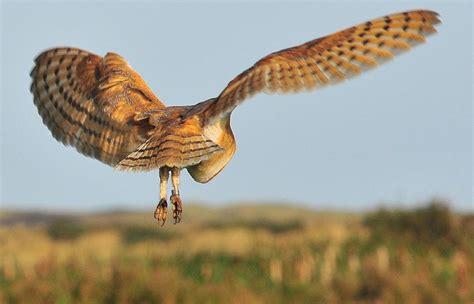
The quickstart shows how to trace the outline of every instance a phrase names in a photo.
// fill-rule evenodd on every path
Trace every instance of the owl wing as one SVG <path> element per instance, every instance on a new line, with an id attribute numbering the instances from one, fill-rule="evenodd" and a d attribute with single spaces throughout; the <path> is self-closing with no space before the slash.
<path id="1" fill-rule="evenodd" d="M 234 78 L 213 102 L 202 104 L 200 113 L 205 125 L 211 123 L 216 119 L 231 112 L 238 105 L 247 98 L 259 92 L 278 93 L 297 92 L 326 86 L 359 74 L 366 69 L 374 67 L 402 51 L 408 50 L 411 46 L 425 41 L 426 35 L 436 32 L 434 25 L 440 22 L 437 13 L 424 10 L 417 10 L 385 16 L 308 42 L 298 46 L 282 50 L 271 54 L 261 59 L 251 67 Z"/>
<path id="2" fill-rule="evenodd" d="M 79 152 L 113 166 L 148 139 L 147 133 L 152 127 L 146 119 L 153 110 L 165 108 L 164 104 L 155 96 L 142 79 L 121 56 L 110 52 L 103 58 L 85 51 L 74 48 L 56 48 L 45 51 L 35 59 L 35 66 L 31 73 L 32 83 L 30 89 L 34 96 L 34 102 L 37 107 L 45 125 L 49 128 L 55 138 L 64 144 L 74 146 Z"/>

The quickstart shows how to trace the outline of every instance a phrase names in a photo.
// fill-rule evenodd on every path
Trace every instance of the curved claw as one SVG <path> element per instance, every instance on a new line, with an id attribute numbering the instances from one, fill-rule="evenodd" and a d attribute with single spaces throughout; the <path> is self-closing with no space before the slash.
<path id="1" fill-rule="evenodd" d="M 180 198 L 178 194 L 175 194 L 173 193 L 170 198 L 170 201 L 173 206 L 173 214 L 174 224 L 181 222 L 182 208 L 182 203 Z"/>
<path id="2" fill-rule="evenodd" d="M 162 227 L 165 224 L 167 216 L 167 203 L 166 199 L 161 199 L 156 208 L 154 213 L 154 217 Z"/>

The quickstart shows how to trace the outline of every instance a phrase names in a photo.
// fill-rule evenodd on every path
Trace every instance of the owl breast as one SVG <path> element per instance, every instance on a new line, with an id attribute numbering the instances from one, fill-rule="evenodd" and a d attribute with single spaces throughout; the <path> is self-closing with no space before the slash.
<path id="1" fill-rule="evenodd" d="M 236 149 L 235 140 L 230 125 L 230 115 L 227 116 L 204 128 L 203 132 L 206 137 L 210 139 L 223 148 L 223 150 L 212 154 L 209 159 L 203 161 L 196 165 L 187 168 L 189 173 L 195 181 L 202 183 L 206 183 L 218 174 L 226 165 L 230 160 L 234 154 Z"/>

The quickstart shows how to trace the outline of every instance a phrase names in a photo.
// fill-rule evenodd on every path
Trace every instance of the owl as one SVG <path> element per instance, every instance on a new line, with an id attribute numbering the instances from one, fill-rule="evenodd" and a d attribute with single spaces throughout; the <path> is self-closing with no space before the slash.
<path id="1" fill-rule="evenodd" d="M 174 223 L 181 221 L 183 207 L 179 192 L 180 172 L 185 168 L 196 182 L 205 183 L 212 179 L 225 167 L 236 151 L 235 139 L 230 124 L 231 113 L 241 102 L 258 93 L 293 93 L 321 88 L 355 76 L 382 63 L 417 44 L 425 41 L 425 36 L 436 32 L 434 26 L 440 22 L 437 13 L 425 10 L 416 10 L 384 16 L 296 46 L 275 52 L 259 60 L 255 64 L 232 79 L 218 96 L 193 105 L 181 106 L 166 106 L 153 92 L 141 77 L 122 56 L 114 53 L 108 53 L 102 57 L 77 48 L 63 47 L 46 50 L 35 59 L 35 65 L 31 73 L 32 82 L 30 90 L 34 97 L 34 102 L 44 123 L 58 141 L 76 148 L 80 153 L 98 160 L 119 170 L 132 171 L 143 171 L 158 170 L 160 179 L 160 198 L 154 213 L 155 219 L 163 226 L 167 217 L 167 188 L 170 175 L 172 187 L 170 201 Z"/>

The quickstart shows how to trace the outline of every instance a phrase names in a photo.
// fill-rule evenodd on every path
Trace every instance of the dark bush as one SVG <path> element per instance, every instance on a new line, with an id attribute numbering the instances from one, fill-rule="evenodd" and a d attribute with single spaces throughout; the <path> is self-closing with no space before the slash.
<path id="1" fill-rule="evenodd" d="M 432 201 L 426 206 L 411 210 L 389 210 L 381 209 L 366 216 L 364 220 L 364 225 L 370 229 L 372 241 L 385 243 L 386 240 L 392 240 L 396 242 L 408 242 L 415 246 L 434 246 L 441 250 L 447 248 L 451 248 L 458 243 L 459 230 L 454 221 L 454 216 L 445 203 L 437 201 Z"/>
<path id="2" fill-rule="evenodd" d="M 291 231 L 300 230 L 304 228 L 304 224 L 300 220 L 278 221 L 272 221 L 265 219 L 257 219 L 259 220 L 245 221 L 232 221 L 226 222 L 220 221 L 212 222 L 206 225 L 207 228 L 215 228 L 220 229 L 242 227 L 252 229 L 259 229 L 266 230 L 272 233 L 278 234 L 279 233 L 283 233 Z"/>
<path id="3" fill-rule="evenodd" d="M 84 227 L 78 223 L 65 218 L 66 219 L 59 219 L 54 221 L 47 226 L 47 232 L 50 238 L 56 240 L 70 240 L 75 239 L 85 232 Z"/>
<path id="4" fill-rule="evenodd" d="M 136 243 L 141 241 L 150 240 L 168 240 L 174 238 L 176 233 L 168 232 L 162 229 L 158 229 L 155 227 L 149 227 L 151 228 L 140 226 L 127 226 L 121 230 L 122 239 L 127 243 Z"/>

